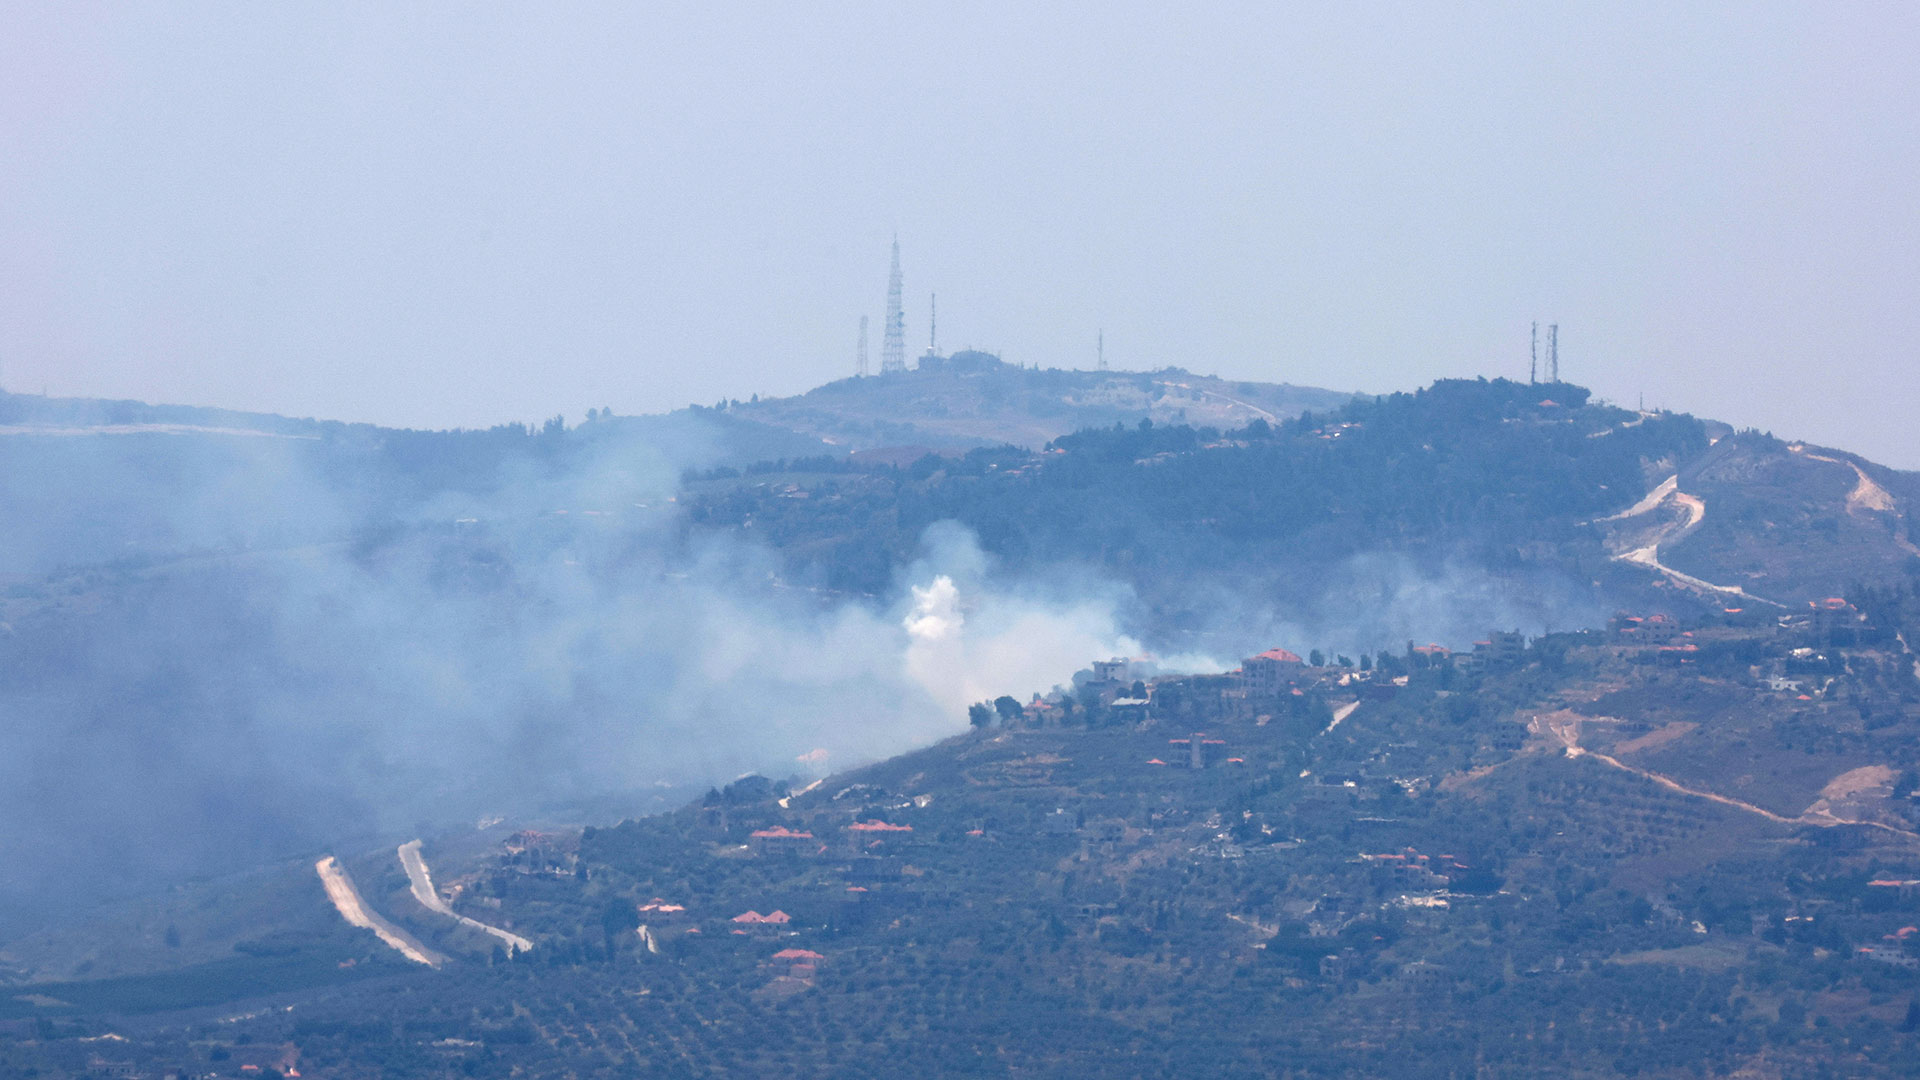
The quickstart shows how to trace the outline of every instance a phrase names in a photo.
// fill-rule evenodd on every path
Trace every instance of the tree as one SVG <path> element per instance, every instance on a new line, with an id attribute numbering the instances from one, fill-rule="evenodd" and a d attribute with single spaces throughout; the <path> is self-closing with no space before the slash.
<path id="1" fill-rule="evenodd" d="M 1322 667 L 1325 663 L 1325 658 L 1323 653 L 1318 649 L 1312 649 L 1309 655 L 1309 665 L 1313 667 Z"/>
<path id="2" fill-rule="evenodd" d="M 619 895 L 607 899 L 602 909 L 600 922 L 609 958 L 616 950 L 616 944 L 621 936 L 634 931 L 638 922 L 636 910 L 632 901 Z"/>
<path id="3" fill-rule="evenodd" d="M 976 703 L 969 706 L 968 714 L 970 723 L 974 728 L 983 729 L 987 727 L 992 723 L 995 713 L 993 708 L 985 703 Z"/>
<path id="4" fill-rule="evenodd" d="M 1023 710 L 1019 702 L 1010 695 L 1002 695 L 994 700 L 992 704 L 995 710 L 1004 722 L 1012 722 L 1020 716 Z"/>

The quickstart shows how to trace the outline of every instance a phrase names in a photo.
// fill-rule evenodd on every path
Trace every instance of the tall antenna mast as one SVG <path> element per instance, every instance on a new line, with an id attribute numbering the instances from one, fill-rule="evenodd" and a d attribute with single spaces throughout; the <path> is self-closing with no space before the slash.
<path id="1" fill-rule="evenodd" d="M 1108 365 L 1104 358 L 1104 332 L 1101 328 L 1097 333 L 1097 369 L 1101 371 L 1108 371 Z"/>
<path id="2" fill-rule="evenodd" d="M 1550 324 L 1548 334 L 1548 345 L 1547 349 L 1549 382 L 1558 385 L 1560 380 L 1557 351 L 1557 324 Z"/>
<path id="3" fill-rule="evenodd" d="M 904 319 L 902 298 L 903 280 L 900 265 L 900 251 L 897 237 L 893 240 L 881 367 L 882 375 L 905 371 Z"/>
<path id="4" fill-rule="evenodd" d="M 929 342 L 928 351 L 929 355 L 937 355 L 937 293 L 930 293 L 929 326 Z"/>
<path id="5" fill-rule="evenodd" d="M 868 329 L 869 319 L 865 314 L 860 317 L 860 326 L 856 357 L 856 377 L 864 377 L 868 376 Z"/>
<path id="6" fill-rule="evenodd" d="M 1537 384 L 1538 364 L 1538 324 L 1536 320 L 1531 324 L 1530 345 L 1530 357 L 1529 380 L 1530 385 Z"/>

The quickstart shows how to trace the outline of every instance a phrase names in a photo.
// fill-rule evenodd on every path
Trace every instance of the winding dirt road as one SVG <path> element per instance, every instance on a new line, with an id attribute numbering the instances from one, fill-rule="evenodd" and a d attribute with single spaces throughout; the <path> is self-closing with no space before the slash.
<path id="1" fill-rule="evenodd" d="M 400 846 L 398 850 L 399 858 L 409 879 L 411 893 L 422 906 L 434 912 L 495 937 L 505 944 L 509 954 L 530 951 L 535 947 L 530 940 L 502 929 L 488 925 L 454 911 L 439 895 L 433 886 L 428 868 L 421 854 L 422 840 L 416 839 Z"/>
<path id="2" fill-rule="evenodd" d="M 1818 801 L 1808 811 L 1793 817 L 1784 816 L 1745 801 L 1684 785 L 1666 776 L 1626 764 L 1609 755 L 1583 748 L 1579 742 L 1579 720 L 1555 719 L 1550 715 L 1534 717 L 1528 726 L 1530 732 L 1547 737 L 1562 746 L 1568 758 L 1584 757 L 1643 778 L 1677 793 L 1713 802 L 1756 815 L 1778 824 L 1829 827 L 1848 825 L 1874 828 L 1920 843 L 1920 834 L 1875 821 L 1841 818 L 1832 813 L 1825 798 Z"/>
<path id="3" fill-rule="evenodd" d="M 1659 527 L 1645 545 L 1613 554 L 1615 559 L 1649 568 L 1675 582 L 1697 591 L 1727 595 L 1784 608 L 1779 602 L 1752 594 L 1737 586 L 1719 585 L 1674 569 L 1659 561 L 1659 549 L 1662 544 L 1674 543 L 1692 533 L 1705 519 L 1707 512 L 1704 502 L 1695 496 L 1678 490 L 1676 474 L 1664 481 L 1631 507 L 1619 513 L 1595 520 L 1595 524 L 1632 518 L 1669 504 L 1684 510 L 1684 520 L 1669 522 Z"/>
<path id="4" fill-rule="evenodd" d="M 1914 544 L 1909 535 L 1905 516 L 1901 512 L 1894 496 L 1870 477 L 1857 463 L 1810 452 L 1802 443 L 1789 446 L 1790 451 L 1812 460 L 1850 467 L 1858 480 L 1847 496 L 1848 512 L 1857 516 L 1867 512 L 1877 512 L 1892 515 L 1894 538 L 1897 545 L 1910 554 L 1920 556 L 1920 547 Z"/>
<path id="5" fill-rule="evenodd" d="M 1195 387 L 1187 383 L 1161 380 L 1154 380 L 1156 385 L 1177 388 L 1196 394 L 1217 399 L 1247 410 L 1275 425 L 1280 422 L 1280 418 L 1271 412 L 1244 400 L 1219 392 Z"/>
<path id="6" fill-rule="evenodd" d="M 447 958 L 429 949 L 366 905 L 344 868 L 340 866 L 334 856 L 328 855 L 314 865 L 330 900 L 343 919 L 354 926 L 374 932 L 380 940 L 412 961 L 436 968 L 445 963 Z"/>

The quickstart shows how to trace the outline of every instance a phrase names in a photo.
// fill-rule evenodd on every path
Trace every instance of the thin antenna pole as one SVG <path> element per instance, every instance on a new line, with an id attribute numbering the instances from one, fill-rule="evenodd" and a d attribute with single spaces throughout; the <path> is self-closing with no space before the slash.
<path id="1" fill-rule="evenodd" d="M 866 377 L 868 373 L 868 331 L 869 319 L 865 314 L 860 317 L 860 326 L 857 349 L 856 373 L 857 377 Z"/>
<path id="2" fill-rule="evenodd" d="M 1538 364 L 1538 324 L 1536 320 L 1531 324 L 1529 381 L 1530 385 L 1537 384 Z"/>
<path id="3" fill-rule="evenodd" d="M 1550 382 L 1556 385 L 1560 384 L 1557 349 L 1557 323 L 1549 325 L 1548 340 L 1548 377 Z"/>
<path id="4" fill-rule="evenodd" d="M 1108 371 L 1108 365 L 1104 358 L 1104 332 L 1102 327 L 1097 334 L 1097 369 L 1101 371 Z"/>
<path id="5" fill-rule="evenodd" d="M 929 324 L 929 344 L 928 351 L 930 355 L 937 355 L 937 293 L 930 293 Z"/>

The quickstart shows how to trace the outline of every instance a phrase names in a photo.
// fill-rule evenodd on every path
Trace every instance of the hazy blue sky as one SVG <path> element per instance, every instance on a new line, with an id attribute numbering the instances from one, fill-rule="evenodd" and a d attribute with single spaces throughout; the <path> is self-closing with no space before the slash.
<path id="1" fill-rule="evenodd" d="M 1091 367 L 1097 328 L 1116 367 L 1178 365 L 1218 374 L 1383 392 L 1450 375 L 1525 375 L 1528 321 L 1560 322 L 1564 374 L 1612 398 L 1688 409 L 1917 466 L 1915 343 L 1920 340 L 1919 9 L 1913 4 L 1575 5 L 1249 6 L 1169 13 L 1158 5 L 827 5 L 78 3 L 0 3 L 0 385 L 421 425 L 478 425 L 609 405 L 624 413 L 801 389 L 850 372 L 859 315 L 881 319 L 889 236 L 904 246 L 911 346 L 924 344 L 927 292 L 938 291 L 942 344 L 987 346 L 1021 362 Z"/>

